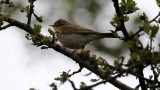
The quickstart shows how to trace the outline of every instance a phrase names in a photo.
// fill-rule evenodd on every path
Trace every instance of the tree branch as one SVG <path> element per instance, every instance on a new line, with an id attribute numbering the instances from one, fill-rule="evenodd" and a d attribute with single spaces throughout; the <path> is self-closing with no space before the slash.
<path id="1" fill-rule="evenodd" d="M 120 18 L 120 26 L 118 28 L 121 30 L 125 37 L 126 41 L 130 40 L 131 38 L 129 35 L 127 31 L 124 23 L 124 19 L 122 18 L 124 18 L 123 14 L 120 9 L 118 0 L 112 0 L 114 5 L 117 16 Z M 141 78 L 139 78 L 139 80 L 142 90 L 147 90 L 146 86 L 145 85 L 145 80 Z M 140 75 L 140 76 L 144 77 L 143 70 L 143 65 L 138 66 L 140 67 L 136 67 L 140 69 L 139 73 Z M 131 54 L 133 52 L 132 48 L 129 47 Z"/>
<path id="2" fill-rule="evenodd" d="M 95 84 L 85 87 L 87 88 L 87 90 L 99 85 L 104 83 L 105 84 L 107 82 L 109 82 L 113 80 L 122 75 L 122 73 L 119 74 L 111 78 L 109 78 L 106 80 L 104 80 Z"/>
<path id="3" fill-rule="evenodd" d="M 33 2 L 34 3 L 35 0 L 29 0 L 30 4 L 30 9 L 28 13 L 27 14 L 28 19 L 27 24 L 30 25 L 31 23 L 31 18 L 34 11 L 33 7 L 34 8 Z"/>
<path id="4" fill-rule="evenodd" d="M 68 80 L 71 84 L 71 85 L 74 90 L 78 90 L 75 86 L 74 82 L 70 80 Z"/>
<path id="5" fill-rule="evenodd" d="M 81 66 L 86 68 L 103 79 L 105 80 L 109 78 L 112 78 L 112 76 L 110 76 L 104 73 L 100 72 L 99 68 L 97 66 L 95 69 L 95 65 L 92 65 L 86 60 L 80 56 L 79 55 L 75 55 L 74 52 L 73 52 L 70 50 L 64 47 L 59 45 L 60 44 L 54 43 L 55 44 L 51 43 L 53 44 L 46 43 L 48 44 L 44 44 L 47 46 L 55 50 L 55 51 L 59 52 L 72 59 L 76 62 Z M 22 29 L 23 30 L 31 34 L 35 35 L 35 34 L 34 30 L 30 26 L 26 24 L 16 20 L 12 18 L 6 18 L 3 20 L 11 24 L 12 24 L 12 25 Z M 115 79 L 115 80 L 108 81 L 116 87 L 120 89 L 127 90 L 134 90 L 134 89 L 119 81 Z M 38 34 L 38 38 L 43 40 L 46 37 L 42 35 L 43 34 Z M 96 62 L 98 61 L 97 59 L 90 57 L 89 56 L 89 60 Z"/>
<path id="6" fill-rule="evenodd" d="M 12 24 L 8 24 L 2 27 L 0 27 L 0 31 L 9 27 L 13 25 Z"/>
<path id="7" fill-rule="evenodd" d="M 120 24 L 121 22 L 119 30 L 120 29 L 123 33 L 125 37 L 126 40 L 130 40 L 128 39 L 130 38 L 125 26 L 123 18 L 123 14 L 122 14 L 120 9 L 118 0 L 112 0 L 114 5 L 117 16 L 120 18 Z"/>
<path id="8" fill-rule="evenodd" d="M 142 90 L 147 90 L 146 83 L 145 85 L 145 80 L 142 78 L 138 78 L 139 80 L 140 85 Z M 139 68 L 139 73 L 137 73 L 143 77 L 144 77 L 143 69 L 144 69 L 142 65 L 138 66 L 140 67 L 136 67 Z"/>
<path id="9" fill-rule="evenodd" d="M 131 40 L 132 39 L 142 31 L 143 31 L 143 27 L 140 27 L 138 31 L 134 34 L 131 36 Z M 151 23 L 154 21 L 156 21 L 156 20 L 160 15 L 160 11 L 153 19 L 148 22 Z"/>
<path id="10" fill-rule="evenodd" d="M 71 76 L 76 74 L 80 72 L 82 72 L 80 71 L 84 68 L 82 67 L 80 67 L 79 70 L 75 71 L 71 74 L 69 75 Z"/>

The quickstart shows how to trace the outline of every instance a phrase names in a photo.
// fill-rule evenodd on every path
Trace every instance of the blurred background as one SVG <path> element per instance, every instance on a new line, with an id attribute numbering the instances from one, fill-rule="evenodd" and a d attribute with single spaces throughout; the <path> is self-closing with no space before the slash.
<path id="1" fill-rule="evenodd" d="M 0 42 L 1 40 L 0 49 L 0 73 L 1 71 L 0 78 L 0 90 L 28 90 L 32 87 L 39 90 L 52 90 L 49 86 L 54 81 L 58 86 L 59 90 L 72 90 L 70 83 L 66 83 L 63 85 L 59 85 L 61 84 L 53 79 L 59 76 L 63 71 L 67 71 L 71 70 L 71 72 L 75 71 L 79 69 L 79 65 L 69 58 L 60 53 L 50 49 L 46 50 L 42 50 L 30 44 L 33 42 L 27 40 L 25 37 L 26 32 L 16 27 L 11 27 L 4 30 L 0 32 Z M 114 30 L 114 27 L 110 23 L 114 15 L 115 9 L 114 11 L 113 3 L 109 0 L 37 0 L 35 3 L 34 12 L 38 15 L 43 17 L 43 22 L 41 23 L 37 22 L 34 17 L 32 20 L 32 27 L 36 23 L 42 24 L 42 34 L 49 35 L 48 31 L 49 25 L 54 23 L 58 19 L 62 18 L 70 21 L 79 25 L 95 30 L 99 32 L 111 32 L 108 30 Z M 111 65 L 117 57 L 124 56 L 129 59 L 129 52 L 126 44 L 117 39 L 103 39 L 93 42 L 86 46 L 86 50 L 87 49 L 91 50 L 91 54 L 96 54 L 97 56 L 101 56 L 107 60 Z M 138 31 L 138 26 L 141 24 L 138 19 L 138 18 L 144 11 L 149 18 L 149 20 L 153 18 L 158 14 L 159 10 L 154 0 L 134 0 L 137 2 L 137 6 L 141 9 L 134 13 L 129 15 L 130 19 L 126 24 L 127 30 L 134 32 Z M 13 9 L 4 7 L 2 8 L 5 13 L 11 13 L 12 17 L 22 22 L 26 23 L 27 21 L 26 14 L 20 12 L 19 7 L 26 6 L 30 4 L 26 0 L 12 0 L 15 5 Z M 98 78 L 96 75 L 92 74 L 89 76 L 83 76 L 89 73 L 89 71 L 83 68 L 82 72 L 71 77 L 71 81 L 72 79 L 78 88 L 81 81 L 85 82 L 88 86 L 94 83 L 89 80 Z M 130 76 L 130 77 L 119 79 L 128 85 L 134 88 L 138 84 L 138 80 L 134 77 Z M 102 90 L 106 89 L 119 90 L 110 84 L 108 82 L 107 84 L 98 86 L 93 89 L 97 90 L 101 89 Z M 144 46 L 148 43 L 148 36 L 144 35 L 141 39 Z M 155 40 L 154 44 L 157 45 L 160 37 L 158 37 L 158 40 Z M 123 36 L 120 32 L 119 35 Z M 157 48 L 155 46 L 155 51 Z M 150 70 L 148 69 L 146 72 Z"/>

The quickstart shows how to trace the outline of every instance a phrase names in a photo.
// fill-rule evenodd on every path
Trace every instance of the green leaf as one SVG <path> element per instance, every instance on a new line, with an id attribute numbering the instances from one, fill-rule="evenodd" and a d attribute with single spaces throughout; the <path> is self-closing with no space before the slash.
<path id="1" fill-rule="evenodd" d="M 24 12 L 28 13 L 29 11 L 29 6 L 25 6 L 27 7 L 20 7 L 20 11 L 23 12 Z"/>
<path id="2" fill-rule="evenodd" d="M 4 19 L 6 19 L 10 17 L 12 15 L 9 13 L 3 13 L 3 15 L 0 15 L 0 25 L 1 27 L 4 23 L 4 21 L 3 23 Z"/>
<path id="3" fill-rule="evenodd" d="M 0 19 L 4 20 L 5 19 L 11 17 L 11 14 L 9 13 L 3 13 L 3 15 L 0 15 Z"/>
<path id="4" fill-rule="evenodd" d="M 53 79 L 59 81 L 60 81 L 61 78 L 59 77 L 55 78 Z"/>
<path id="5" fill-rule="evenodd" d="M 48 31 L 50 34 L 50 35 L 54 35 L 56 33 L 54 31 L 49 28 Z"/>
<path id="6" fill-rule="evenodd" d="M 2 19 L 0 19 L 0 25 L 1 27 L 4 23 Z"/>
<path id="7" fill-rule="evenodd" d="M 127 22 L 129 20 L 129 16 L 125 15 L 124 16 L 124 22 Z"/>
<path id="8" fill-rule="evenodd" d="M 136 5 L 138 4 L 133 0 L 122 0 L 120 4 L 120 8 L 123 13 L 125 14 L 129 14 L 135 12 L 136 10 L 140 10 L 139 9 Z"/>
<path id="9" fill-rule="evenodd" d="M 159 8 L 160 6 L 160 0 L 156 0 L 156 2 L 158 6 Z"/>
<path id="10" fill-rule="evenodd" d="M 89 80 L 92 82 L 96 82 L 100 79 L 93 79 Z"/>
<path id="11" fill-rule="evenodd" d="M 147 22 L 144 26 L 144 32 L 148 34 L 150 33 L 150 24 L 148 23 Z"/>
<path id="12" fill-rule="evenodd" d="M 139 69 L 138 68 L 134 68 L 133 70 L 132 68 L 132 73 L 138 73 L 139 71 Z"/>
<path id="13" fill-rule="evenodd" d="M 155 36 L 157 33 L 159 29 L 159 27 L 155 25 L 151 27 L 151 37 L 155 37 Z"/>
<path id="14" fill-rule="evenodd" d="M 118 60 L 114 60 L 114 64 L 117 68 L 119 65 L 119 61 Z"/>
<path id="15" fill-rule="evenodd" d="M 119 17 L 115 14 L 114 17 L 113 17 L 111 22 L 110 22 L 112 26 L 117 27 L 119 27 L 121 24 Z"/>
<path id="16" fill-rule="evenodd" d="M 42 46 L 41 49 L 48 49 L 48 47 L 44 46 Z"/>
<path id="17" fill-rule="evenodd" d="M 54 38 L 50 36 L 46 38 L 49 39 L 47 40 L 51 42 L 53 39 Z"/>
<path id="18" fill-rule="evenodd" d="M 39 34 L 41 31 L 42 26 L 38 24 L 34 24 L 34 30 L 36 34 Z"/>
<path id="19" fill-rule="evenodd" d="M 81 81 L 80 90 L 85 90 L 86 86 L 87 85 L 83 82 L 82 83 Z"/>

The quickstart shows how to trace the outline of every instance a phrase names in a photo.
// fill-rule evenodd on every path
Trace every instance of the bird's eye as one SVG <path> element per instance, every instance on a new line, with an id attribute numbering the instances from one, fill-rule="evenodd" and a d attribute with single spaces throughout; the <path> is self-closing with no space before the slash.
<path id="1" fill-rule="evenodd" d="M 65 23 L 60 23 L 59 26 L 63 26 L 64 24 Z"/>

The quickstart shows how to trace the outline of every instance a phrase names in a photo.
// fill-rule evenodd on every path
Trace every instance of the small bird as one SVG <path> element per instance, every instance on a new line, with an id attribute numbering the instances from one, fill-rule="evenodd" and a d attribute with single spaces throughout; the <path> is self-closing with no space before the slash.
<path id="1" fill-rule="evenodd" d="M 58 39 L 63 46 L 68 48 L 71 49 L 81 49 L 83 50 L 86 45 L 92 41 L 104 38 L 116 38 L 116 36 L 112 33 L 103 33 L 97 32 L 93 30 L 77 25 L 67 21 L 63 19 L 61 19 L 57 20 L 53 25 L 49 25 L 53 27 L 54 27 L 55 33 Z"/>

